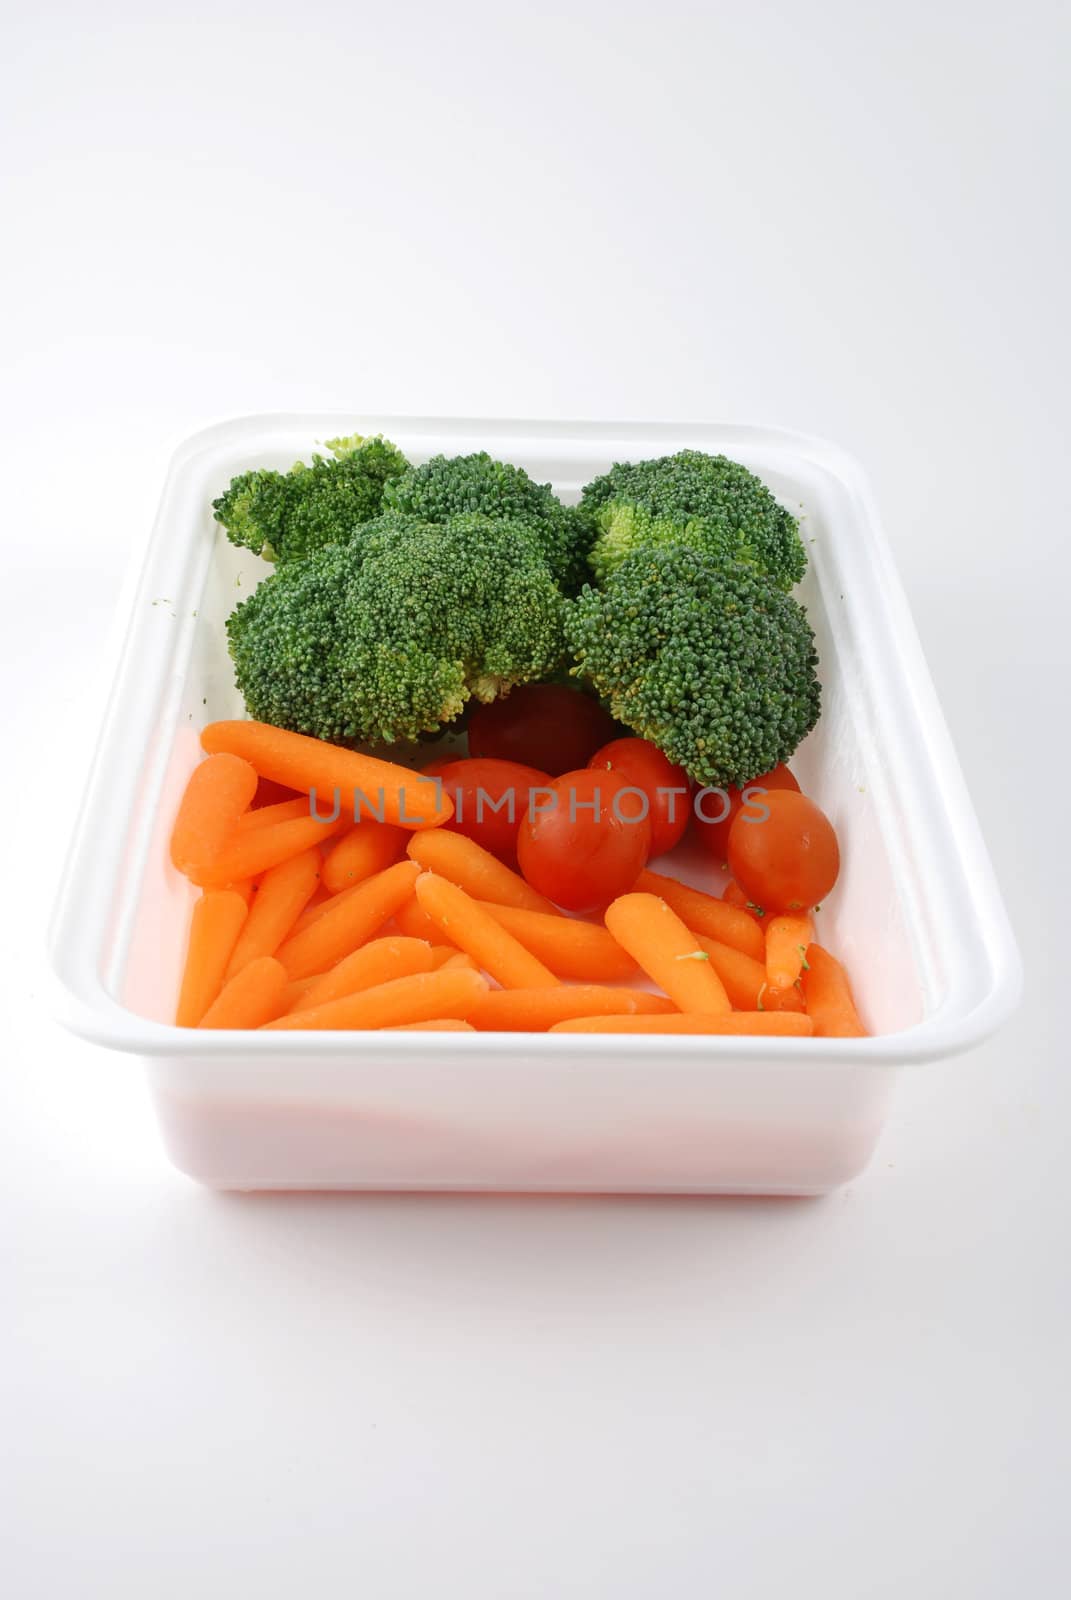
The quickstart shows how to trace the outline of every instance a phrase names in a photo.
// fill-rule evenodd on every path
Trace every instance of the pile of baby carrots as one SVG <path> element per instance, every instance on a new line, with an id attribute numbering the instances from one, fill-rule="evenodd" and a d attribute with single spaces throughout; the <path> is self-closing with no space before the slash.
<path id="1" fill-rule="evenodd" d="M 195 904 L 175 1022 L 202 1029 L 520 1031 L 852 1037 L 864 1034 L 843 966 L 816 942 L 810 915 L 760 917 L 732 884 L 720 898 L 648 871 L 595 922 L 566 916 L 517 874 L 467 836 L 444 829 L 452 806 L 434 782 L 400 766 L 250 720 L 211 723 L 201 734 L 206 758 L 193 770 L 171 834 L 171 862 L 202 890 Z M 294 797 L 254 807 L 264 781 L 295 792 Z"/>

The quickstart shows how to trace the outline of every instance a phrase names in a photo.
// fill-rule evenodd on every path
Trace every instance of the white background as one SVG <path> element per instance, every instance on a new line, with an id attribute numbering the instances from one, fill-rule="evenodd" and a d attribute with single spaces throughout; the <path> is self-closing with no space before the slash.
<path id="1" fill-rule="evenodd" d="M 771 3 L 316 4 L 191 0 L 176 6 L 72 2 L 1 8 L 3 615 L 3 975 L 0 1586 L 16 1600 L 263 1596 L 484 1597 L 1003 1597 L 1058 1588 L 1069 1454 L 1068 1131 L 1067 542 L 1068 27 L 1057 3 Z M 189 431 L 234 413 L 299 408 L 390 412 L 746 420 L 795 426 L 842 442 L 869 470 L 1022 944 L 1029 984 L 1019 1020 L 973 1057 L 910 1075 L 871 1170 L 824 1203 L 211 1196 L 166 1166 L 134 1066 L 60 1034 L 41 1011 L 40 943 L 102 692 L 95 680 L 125 564 L 148 527 L 169 453 Z"/>

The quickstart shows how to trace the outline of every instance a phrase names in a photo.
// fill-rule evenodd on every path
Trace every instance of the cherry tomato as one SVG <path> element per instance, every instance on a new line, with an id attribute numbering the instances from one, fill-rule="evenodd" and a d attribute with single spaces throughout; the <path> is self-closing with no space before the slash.
<path id="1" fill-rule="evenodd" d="M 616 725 L 597 700 L 580 691 L 553 684 L 532 684 L 520 686 L 501 699 L 474 707 L 468 723 L 469 755 L 515 761 L 555 776 L 583 767 L 595 750 L 613 736 Z"/>
<path id="2" fill-rule="evenodd" d="M 521 873 L 533 887 L 564 909 L 581 912 L 601 910 L 620 894 L 631 889 L 650 852 L 651 823 L 631 785 L 619 773 L 584 769 L 560 775 L 552 784 L 553 797 L 544 796 L 530 808 L 518 834 L 517 851 Z"/>
<path id="3" fill-rule="evenodd" d="M 834 885 L 839 871 L 839 849 L 834 829 L 825 814 L 806 796 L 791 790 L 773 790 L 763 797 L 753 817 L 743 808 L 731 826 L 728 847 L 728 865 L 733 878 L 751 901 L 773 914 L 805 910 L 824 900 Z"/>
<path id="4" fill-rule="evenodd" d="M 656 857 L 673 848 L 684 834 L 689 819 L 691 787 L 688 776 L 682 767 L 675 765 L 653 744 L 637 737 L 624 737 L 603 745 L 588 762 L 589 769 L 614 771 L 624 777 L 628 784 L 647 794 L 651 824 L 651 856 Z"/>
<path id="5" fill-rule="evenodd" d="M 424 769 L 427 775 L 439 778 L 445 795 L 454 803 L 454 815 L 443 827 L 466 835 L 510 866 L 515 868 L 517 832 L 528 810 L 531 790 L 546 790 L 551 783 L 550 775 L 519 763 L 492 759 L 439 760 Z"/>
<path id="6" fill-rule="evenodd" d="M 744 802 L 743 795 L 757 789 L 799 791 L 799 783 L 786 765 L 780 764 L 769 772 L 755 778 L 741 787 L 733 785 L 721 790 L 700 791 L 696 798 L 692 836 L 704 846 L 719 867 L 724 866 L 728 859 L 728 840 L 731 827 Z M 757 814 L 752 806 L 750 814 Z"/>

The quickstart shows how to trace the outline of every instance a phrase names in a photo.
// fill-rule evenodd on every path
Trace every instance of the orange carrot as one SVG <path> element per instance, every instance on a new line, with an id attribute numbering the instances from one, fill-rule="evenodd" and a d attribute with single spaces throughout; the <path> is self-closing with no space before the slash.
<path id="1" fill-rule="evenodd" d="M 252 960 L 273 955 L 290 932 L 297 918 L 319 881 L 321 859 L 317 849 L 311 849 L 265 872 L 228 965 L 226 977 L 231 979 Z"/>
<path id="2" fill-rule="evenodd" d="M 684 1012 L 708 1015 L 726 1014 L 731 1008 L 725 988 L 705 951 L 700 946 L 695 935 L 665 901 L 655 894 L 634 892 L 620 897 L 609 905 L 605 914 L 606 925 L 618 942 L 631 954 L 646 973 Z"/>
<path id="3" fill-rule="evenodd" d="M 269 956 L 254 958 L 225 984 L 220 993 L 197 1025 L 201 1028 L 238 1029 L 257 1028 L 281 1015 L 285 1007 L 288 986 L 285 972 L 280 963 Z"/>
<path id="4" fill-rule="evenodd" d="M 176 1025 L 187 1027 L 195 1027 L 219 993 L 230 957 L 247 915 L 246 904 L 239 894 L 230 889 L 205 893 L 194 904 L 186 959 L 176 1014 Z"/>
<path id="5" fill-rule="evenodd" d="M 739 1011 L 719 1016 L 680 1014 L 659 1016 L 641 1015 L 609 1015 L 601 1017 L 581 1017 L 555 1024 L 549 1031 L 553 1033 L 694 1034 L 752 1036 L 782 1036 L 803 1037 L 811 1035 L 813 1026 L 809 1017 L 802 1013 Z"/>
<path id="6" fill-rule="evenodd" d="M 366 879 L 402 858 L 409 835 L 408 829 L 366 820 L 358 824 L 340 838 L 330 852 L 324 865 L 323 880 L 329 891 L 334 894 Z"/>
<path id="7" fill-rule="evenodd" d="M 803 997 L 801 985 L 797 983 L 787 988 L 777 987 L 767 984 L 762 991 L 754 1009 L 774 1011 L 804 1012 L 806 1008 Z"/>
<path id="8" fill-rule="evenodd" d="M 330 901 L 333 897 L 324 885 L 321 871 L 321 880 L 305 911 L 301 914 L 303 916 Z M 327 846 L 321 848 L 321 856 L 326 852 Z"/>
<path id="9" fill-rule="evenodd" d="M 424 941 L 393 936 L 373 940 L 355 950 L 329 970 L 308 983 L 301 998 L 301 1009 L 308 1009 L 394 979 L 432 970 L 432 948 Z"/>
<path id="10" fill-rule="evenodd" d="M 722 894 L 722 901 L 726 904 L 745 912 L 755 922 L 761 926 L 765 914 L 764 910 L 753 903 L 746 894 L 734 880 L 730 879 L 727 883 Z"/>
<path id="11" fill-rule="evenodd" d="M 811 943 L 806 950 L 806 965 L 801 979 L 808 1013 L 813 1020 L 815 1033 L 820 1037 L 866 1037 L 867 1031 L 858 1015 L 845 968 L 818 943 Z"/>
<path id="12" fill-rule="evenodd" d="M 248 909 L 255 898 L 256 892 L 256 884 L 252 878 L 246 878 L 223 886 L 240 895 Z"/>
<path id="13" fill-rule="evenodd" d="M 467 968 L 471 970 L 480 970 L 471 955 L 461 951 L 454 951 L 441 965 L 440 970 L 459 968 Z"/>
<path id="14" fill-rule="evenodd" d="M 403 861 L 366 880 L 328 906 L 320 917 L 301 933 L 292 935 L 276 952 L 290 978 L 300 978 L 325 971 L 369 939 L 410 895 L 419 870 L 413 862 Z"/>
<path id="15" fill-rule="evenodd" d="M 795 984 L 786 990 L 775 989 L 768 983 L 764 964 L 729 946 L 696 934 L 699 943 L 709 956 L 713 967 L 722 981 L 733 1007 L 740 1010 L 804 1011 L 803 997 Z"/>
<path id="16" fill-rule="evenodd" d="M 260 809 L 297 798 L 296 792 L 288 786 L 284 786 L 264 777 L 259 777 L 257 789 L 252 805 L 252 809 Z"/>
<path id="17" fill-rule="evenodd" d="M 241 834 L 275 823 L 303 818 L 310 815 L 309 801 L 307 796 L 299 796 L 293 799 L 247 811 L 239 820 L 239 830 Z"/>
<path id="18" fill-rule="evenodd" d="M 559 980 L 492 917 L 481 904 L 455 883 L 430 872 L 418 876 L 415 887 L 418 901 L 448 940 L 455 944 L 504 987 L 517 988 L 555 987 Z"/>
<path id="19" fill-rule="evenodd" d="M 224 846 L 252 799 L 256 789 L 257 774 L 249 763 L 232 754 L 217 754 L 209 757 L 194 768 L 182 797 L 171 834 L 170 847 L 171 860 L 177 869 L 189 875 L 194 869 L 206 867 L 222 853 Z M 231 876 L 242 877 L 248 874 L 236 873 Z"/>
<path id="20" fill-rule="evenodd" d="M 658 1014 L 674 1012 L 675 1008 L 669 1000 L 646 991 L 578 984 L 563 985 L 550 989 L 507 989 L 491 990 L 481 998 L 469 1016 L 470 1022 L 481 1031 L 546 1031 L 555 1023 L 579 1016 L 621 1014 Z"/>
<path id="21" fill-rule="evenodd" d="M 800 976 L 807 946 L 814 940 L 813 919 L 806 913 L 795 915 L 780 915 L 769 917 L 766 922 L 766 970 L 768 983 L 775 989 L 782 990 L 791 988 Z"/>
<path id="22" fill-rule="evenodd" d="M 346 823 L 340 820 L 325 824 L 310 816 L 243 831 L 239 828 L 210 866 L 197 868 L 189 873 L 191 880 L 205 888 L 215 888 L 238 879 L 257 875 L 319 844 L 342 830 Z"/>
<path id="23" fill-rule="evenodd" d="M 507 867 L 492 854 L 467 836 L 444 829 L 435 829 L 413 836 L 408 847 L 409 855 L 425 869 L 461 887 L 474 899 L 522 908 L 556 916 L 560 915 L 556 907 L 536 891 L 518 874 Z"/>
<path id="24" fill-rule="evenodd" d="M 451 818 L 454 809 L 439 784 L 403 767 L 313 738 L 255 721 L 220 721 L 207 725 L 200 736 L 204 749 L 212 753 L 226 751 L 246 759 L 260 775 L 307 794 L 315 790 L 319 809 L 329 814 L 336 790 L 341 812 L 351 822 L 368 816 L 410 829 L 433 827 Z"/>
<path id="25" fill-rule="evenodd" d="M 696 937 L 701 947 L 709 956 L 711 965 L 718 974 L 735 1009 L 747 1011 L 760 1009 L 763 1005 L 763 992 L 767 986 L 765 965 L 734 947 L 698 934 Z"/>
<path id="26" fill-rule="evenodd" d="M 559 915 L 552 916 L 515 907 L 485 903 L 489 914 L 559 977 L 579 982 L 608 983 L 636 977 L 637 964 L 617 943 L 604 927 Z"/>
<path id="27" fill-rule="evenodd" d="M 375 1029 L 454 1016 L 465 1019 L 487 988 L 486 981 L 476 972 L 460 970 L 441 971 L 402 977 L 315 1007 L 289 1013 L 266 1025 L 271 1030 L 309 1029 Z"/>
<path id="28" fill-rule="evenodd" d="M 456 948 L 450 945 L 434 944 L 431 947 L 431 965 L 430 970 L 438 970 L 459 953 Z M 438 934 L 438 929 L 433 930 Z"/>
<path id="29" fill-rule="evenodd" d="M 335 893 L 329 892 L 322 883 L 320 888 L 294 926 L 293 934 L 300 933 L 317 921 L 328 908 L 334 908 L 360 888 L 365 879 L 351 884 Z M 410 897 L 409 901 L 395 913 L 393 919 L 400 934 L 434 943 L 439 939 L 438 930 L 419 912 L 414 898 Z"/>
<path id="30" fill-rule="evenodd" d="M 298 919 L 291 931 L 293 936 L 303 932 L 317 921 L 330 908 L 334 908 L 362 885 L 355 884 L 337 894 L 332 895 L 323 887 L 322 874 L 320 887 Z"/>
<path id="31" fill-rule="evenodd" d="M 674 879 L 644 870 L 633 887 L 633 892 L 652 894 L 661 897 L 692 931 L 731 945 L 758 960 L 764 960 L 764 942 L 761 930 L 748 914 L 710 895 L 685 885 Z"/>
<path id="32" fill-rule="evenodd" d="M 290 1011 L 304 1009 L 302 1002 L 309 989 L 326 974 L 320 974 L 301 980 L 288 980 L 284 1009 Z"/>
<path id="33" fill-rule="evenodd" d="M 394 922 L 399 931 L 407 936 L 424 939 L 434 944 L 441 944 L 442 935 L 438 926 L 420 906 L 414 895 L 394 913 Z"/>
<path id="34" fill-rule="evenodd" d="M 436 1032 L 457 1031 L 475 1031 L 471 1023 L 464 1020 L 453 1018 L 439 1018 L 426 1021 L 405 1023 L 393 1025 L 381 1031 L 432 1031 Z"/>

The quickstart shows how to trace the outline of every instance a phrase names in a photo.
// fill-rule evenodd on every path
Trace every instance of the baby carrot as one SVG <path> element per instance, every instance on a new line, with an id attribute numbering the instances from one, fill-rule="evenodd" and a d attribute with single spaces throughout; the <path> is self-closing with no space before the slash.
<path id="1" fill-rule="evenodd" d="M 246 759 L 260 775 L 308 794 L 315 788 L 318 808 L 329 814 L 336 790 L 342 814 L 352 821 L 366 815 L 410 829 L 432 827 L 450 819 L 454 808 L 437 783 L 402 766 L 359 753 L 308 736 L 280 729 L 260 721 L 217 721 L 206 726 L 201 735 L 202 746 L 210 753 L 225 751 Z"/>
<path id="2" fill-rule="evenodd" d="M 554 1024 L 549 1031 L 553 1033 L 692 1034 L 754 1036 L 781 1036 L 804 1037 L 813 1033 L 811 1019 L 803 1013 L 738 1011 L 719 1016 L 674 1014 L 658 1016 L 644 1015 L 610 1015 L 599 1017 L 580 1017 Z"/>
<path id="3" fill-rule="evenodd" d="M 439 1018 L 426 1021 L 396 1024 L 380 1031 L 435 1031 L 439 1032 L 454 1031 L 475 1031 L 471 1023 L 464 1020 L 453 1018 Z"/>
<path id="4" fill-rule="evenodd" d="M 258 780 L 257 790 L 252 804 L 254 809 L 262 809 L 295 798 L 297 793 L 290 787 L 276 783 L 270 779 L 260 776 Z"/>
<path id="5" fill-rule="evenodd" d="M 432 970 L 432 948 L 424 941 L 392 936 L 373 940 L 354 951 L 329 970 L 308 982 L 301 998 L 301 1009 L 308 1009 L 396 978 Z"/>
<path id="6" fill-rule="evenodd" d="M 439 927 L 420 906 L 414 894 L 409 900 L 394 913 L 394 922 L 399 931 L 407 936 L 424 939 L 434 944 L 441 944 L 442 936 Z"/>
<path id="7" fill-rule="evenodd" d="M 286 1005 L 288 983 L 285 972 L 280 963 L 268 955 L 246 963 L 238 973 L 228 981 L 197 1025 L 201 1028 L 244 1029 L 257 1028 L 281 1015 Z"/>
<path id="8" fill-rule="evenodd" d="M 699 945 L 696 937 L 665 901 L 655 894 L 633 892 L 619 897 L 606 909 L 605 922 L 612 935 L 635 959 L 647 974 L 684 1012 L 708 1015 L 727 1013 L 731 1008 L 726 991 L 706 952 Z"/>
<path id="9" fill-rule="evenodd" d="M 471 955 L 461 951 L 453 951 L 447 959 L 442 962 L 439 970 L 459 968 L 467 968 L 471 970 L 480 970 Z"/>
<path id="10" fill-rule="evenodd" d="M 430 970 L 438 970 L 459 953 L 454 946 L 441 944 L 431 944 L 431 963 Z M 438 928 L 433 930 L 438 935 Z"/>
<path id="11" fill-rule="evenodd" d="M 239 832 L 244 834 L 251 830 L 279 822 L 299 819 L 310 815 L 309 801 L 307 796 L 299 796 L 295 798 L 245 812 L 239 821 Z"/>
<path id="12" fill-rule="evenodd" d="M 488 913 L 560 978 L 582 982 L 608 983 L 635 977 L 637 970 L 636 962 L 618 944 L 604 927 L 556 914 L 552 916 L 516 907 L 485 903 Z"/>
<path id="13" fill-rule="evenodd" d="M 488 990 L 469 1014 L 469 1020 L 478 1029 L 484 1031 L 546 1031 L 555 1023 L 579 1016 L 641 1013 L 650 1014 L 674 1012 L 675 1008 L 669 1000 L 646 991 L 578 984 L 562 985 L 552 989 L 510 989 Z"/>
<path id="14" fill-rule="evenodd" d="M 330 908 L 334 908 L 357 889 L 361 885 L 355 884 L 335 895 L 328 893 L 323 884 L 321 872 L 321 884 L 295 923 L 291 932 L 292 936 L 302 933 L 313 924 Z"/>
<path id="15" fill-rule="evenodd" d="M 364 820 L 341 837 L 331 850 L 324 865 L 323 880 L 328 890 L 335 894 L 369 877 L 404 857 L 409 832 L 401 827 Z"/>
<path id="16" fill-rule="evenodd" d="M 311 926 L 328 907 L 334 907 L 361 885 L 371 873 L 335 891 L 328 888 L 324 880 L 327 867 L 321 877 L 321 885 L 292 931 L 296 934 Z M 415 900 L 411 897 L 405 909 L 411 926 L 401 927 L 399 920 L 404 912 L 401 907 L 395 915 L 395 922 L 399 924 L 399 931 L 407 936 L 434 942 L 437 938 L 437 930 L 417 910 Z M 370 825 L 382 832 L 401 832 L 404 838 L 409 836 L 404 830 L 395 830 L 388 824 L 374 824 Z M 348 835 L 344 835 L 340 843 L 344 843 Z M 383 866 L 392 864 L 388 859 Z"/>
<path id="17" fill-rule="evenodd" d="M 304 1009 L 303 1000 L 306 993 L 325 974 L 321 974 L 301 980 L 288 980 L 284 1009 L 290 1011 Z"/>
<path id="18" fill-rule="evenodd" d="M 329 909 L 334 909 L 361 887 L 360 881 L 334 894 L 328 892 L 321 881 L 321 886 L 295 924 L 291 934 L 302 933 L 317 921 Z M 438 929 L 419 911 L 414 898 L 410 899 L 392 915 L 399 933 L 433 943 L 439 941 Z"/>
<path id="19" fill-rule="evenodd" d="M 633 892 L 647 893 L 659 896 L 692 931 L 731 945 L 758 960 L 764 960 L 764 942 L 761 930 L 747 913 L 703 892 L 685 885 L 674 879 L 644 870 L 633 887 Z"/>
<path id="20" fill-rule="evenodd" d="M 766 920 L 766 973 L 769 984 L 776 989 L 787 989 L 794 985 L 803 968 L 805 953 L 814 936 L 813 923 L 809 914 L 775 915 Z"/>
<path id="21" fill-rule="evenodd" d="M 290 932 L 297 917 L 313 892 L 319 879 L 321 862 L 318 850 L 310 849 L 264 873 L 227 968 L 226 977 L 231 979 L 252 960 L 273 955 Z"/>
<path id="22" fill-rule="evenodd" d="M 435 829 L 413 836 L 408 847 L 409 855 L 425 869 L 459 886 L 475 899 L 542 912 L 548 915 L 560 916 L 556 907 L 528 885 L 522 877 L 507 867 L 492 854 L 467 836 L 444 829 Z"/>
<path id="23" fill-rule="evenodd" d="M 723 983 L 735 1010 L 783 1010 L 800 1012 L 805 1009 L 799 988 L 795 984 L 787 989 L 774 989 L 767 981 L 765 966 L 730 946 L 697 935 L 698 942 L 710 958 L 711 964 Z"/>
<path id="24" fill-rule="evenodd" d="M 730 879 L 723 890 L 722 899 L 724 903 L 747 913 L 750 918 L 761 926 L 762 920 L 765 914 L 762 908 L 755 905 L 735 881 Z"/>
<path id="25" fill-rule="evenodd" d="M 255 794 L 257 778 L 254 768 L 236 755 L 220 753 L 209 757 L 194 768 L 182 797 L 171 834 L 170 853 L 173 864 L 184 873 L 207 866 L 220 855 L 226 842 Z"/>
<path id="26" fill-rule="evenodd" d="M 416 974 L 395 979 L 321 1005 L 287 1014 L 266 1025 L 271 1030 L 309 1029 L 376 1029 L 452 1016 L 465 1018 L 487 988 L 486 981 L 476 972 L 456 969 Z"/>
<path id="27" fill-rule="evenodd" d="M 864 1037 L 868 1034 L 858 1015 L 845 968 L 819 944 L 811 943 L 806 950 L 806 966 L 801 978 L 808 1015 L 813 1019 L 815 1033 L 820 1037 Z"/>
<path id="28" fill-rule="evenodd" d="M 702 949 L 708 954 L 711 965 L 721 980 L 733 1007 L 739 1010 L 758 1010 L 763 1003 L 763 992 L 767 985 L 766 970 L 764 964 L 730 945 L 697 934 L 696 937 Z"/>
<path id="29" fill-rule="evenodd" d="M 560 980 L 497 922 L 477 900 L 456 884 L 431 872 L 424 872 L 417 879 L 415 887 L 418 901 L 447 939 L 455 944 L 504 987 L 516 988 L 554 987 Z"/>
<path id="30" fill-rule="evenodd" d="M 276 952 L 291 979 L 324 972 L 371 937 L 411 893 L 418 870 L 414 863 L 405 860 L 366 880 L 342 896 L 302 933 L 293 935 Z"/>
<path id="31" fill-rule="evenodd" d="M 236 880 L 259 874 L 332 837 L 347 825 L 343 818 L 331 823 L 324 823 L 313 817 L 307 816 L 247 830 L 237 829 L 222 851 L 210 865 L 188 872 L 193 882 L 207 888 L 216 888 Z"/>
<path id="32" fill-rule="evenodd" d="M 227 965 L 248 912 L 241 895 L 229 889 L 204 893 L 194 904 L 186 959 L 176 1014 L 176 1025 L 195 1027 L 219 993 Z"/>

